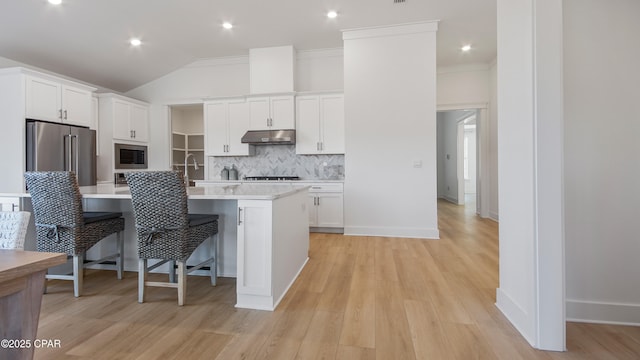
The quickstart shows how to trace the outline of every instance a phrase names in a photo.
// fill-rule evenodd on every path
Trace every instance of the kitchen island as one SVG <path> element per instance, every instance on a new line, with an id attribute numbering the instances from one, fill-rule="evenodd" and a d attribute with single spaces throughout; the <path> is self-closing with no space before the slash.
<path id="1" fill-rule="evenodd" d="M 285 184 L 222 184 L 187 188 L 190 213 L 204 213 L 219 214 L 218 268 L 220 276 L 237 277 L 237 300 L 236 307 L 265 310 L 274 310 L 307 262 L 309 244 L 307 202 L 308 186 Z M 120 185 L 100 184 L 96 186 L 80 187 L 85 211 L 121 211 L 125 217 L 125 270 L 137 271 L 137 243 L 129 187 Z M 209 242 L 204 242 L 194 253 L 188 262 L 196 264 L 207 258 L 210 253 Z M 87 258 L 98 257 L 109 252 L 112 242 L 108 240 L 88 252 Z M 27 194 L 23 194 L 23 209 L 30 211 L 31 205 Z M 31 239 L 27 238 L 26 248 L 36 248 L 33 234 Z M 158 271 L 167 271 L 162 266 Z"/>

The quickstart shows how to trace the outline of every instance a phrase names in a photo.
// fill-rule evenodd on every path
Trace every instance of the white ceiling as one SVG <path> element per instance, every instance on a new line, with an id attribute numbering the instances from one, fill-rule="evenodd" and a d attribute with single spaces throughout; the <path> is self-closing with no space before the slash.
<path id="1" fill-rule="evenodd" d="M 57 7 L 44 0 L 0 0 L 0 56 L 61 74 L 116 91 L 125 92 L 164 75 L 198 59 L 229 56 L 246 55 L 250 48 L 286 45 L 291 45 L 300 50 L 343 47 L 341 29 L 347 29 L 433 20 L 440 20 L 437 36 L 437 66 L 447 66 L 470 63 L 488 63 L 496 57 L 496 0 L 409 0 L 395 4 L 393 0 L 105 0 L 65 0 Z M 131 37 L 138 37 L 144 42 L 140 48 L 132 48 L 128 42 Z M 328 19 L 325 14 L 330 9 L 338 10 L 339 16 L 335 19 Z M 230 21 L 235 25 L 231 31 L 221 28 L 222 21 Z M 468 42 L 474 48 L 464 55 L 459 48 Z"/>

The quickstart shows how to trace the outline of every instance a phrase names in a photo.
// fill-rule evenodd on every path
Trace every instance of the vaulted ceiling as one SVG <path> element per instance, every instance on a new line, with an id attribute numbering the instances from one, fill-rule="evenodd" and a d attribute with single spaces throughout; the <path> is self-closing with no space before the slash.
<path id="1" fill-rule="evenodd" d="M 471 63 L 488 63 L 496 57 L 496 0 L 198 0 L 63 0 L 61 5 L 53 5 L 44 0 L 0 0 L 0 56 L 61 74 L 116 91 L 125 92 L 171 72 L 198 59 L 244 55 L 252 48 L 285 45 L 291 45 L 300 50 L 342 47 L 342 30 L 347 29 L 435 20 L 440 20 L 437 36 L 437 66 L 448 66 Z M 141 38 L 142 46 L 130 46 L 129 39 Z M 330 10 L 338 11 L 338 17 L 330 20 L 325 14 Z M 234 26 L 230 31 L 221 27 L 226 20 Z M 471 44 L 471 51 L 464 53 L 459 49 L 466 44 Z"/>

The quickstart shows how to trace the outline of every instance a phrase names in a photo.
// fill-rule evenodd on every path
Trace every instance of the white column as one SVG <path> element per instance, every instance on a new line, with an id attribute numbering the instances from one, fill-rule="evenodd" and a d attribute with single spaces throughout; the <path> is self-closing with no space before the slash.
<path id="1" fill-rule="evenodd" d="M 532 346 L 540 349 L 561 351 L 565 350 L 564 269 L 563 158 L 562 19 L 562 0 L 498 0 L 498 110 L 499 144 L 498 148 L 500 195 L 500 287 L 497 291 L 497 305 Z"/>

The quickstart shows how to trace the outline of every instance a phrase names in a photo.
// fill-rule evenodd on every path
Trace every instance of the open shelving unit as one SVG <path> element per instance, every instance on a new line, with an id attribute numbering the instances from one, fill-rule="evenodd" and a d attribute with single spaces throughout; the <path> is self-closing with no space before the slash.
<path id="1" fill-rule="evenodd" d="M 192 158 L 190 158 L 188 162 L 188 172 L 190 180 L 203 180 L 205 172 L 204 139 L 204 134 L 200 133 L 194 134 L 187 134 L 179 132 L 172 132 L 172 165 L 174 169 L 179 171 L 184 172 L 184 159 L 187 154 L 192 153 L 200 169 L 196 170 L 195 169 Z"/>

